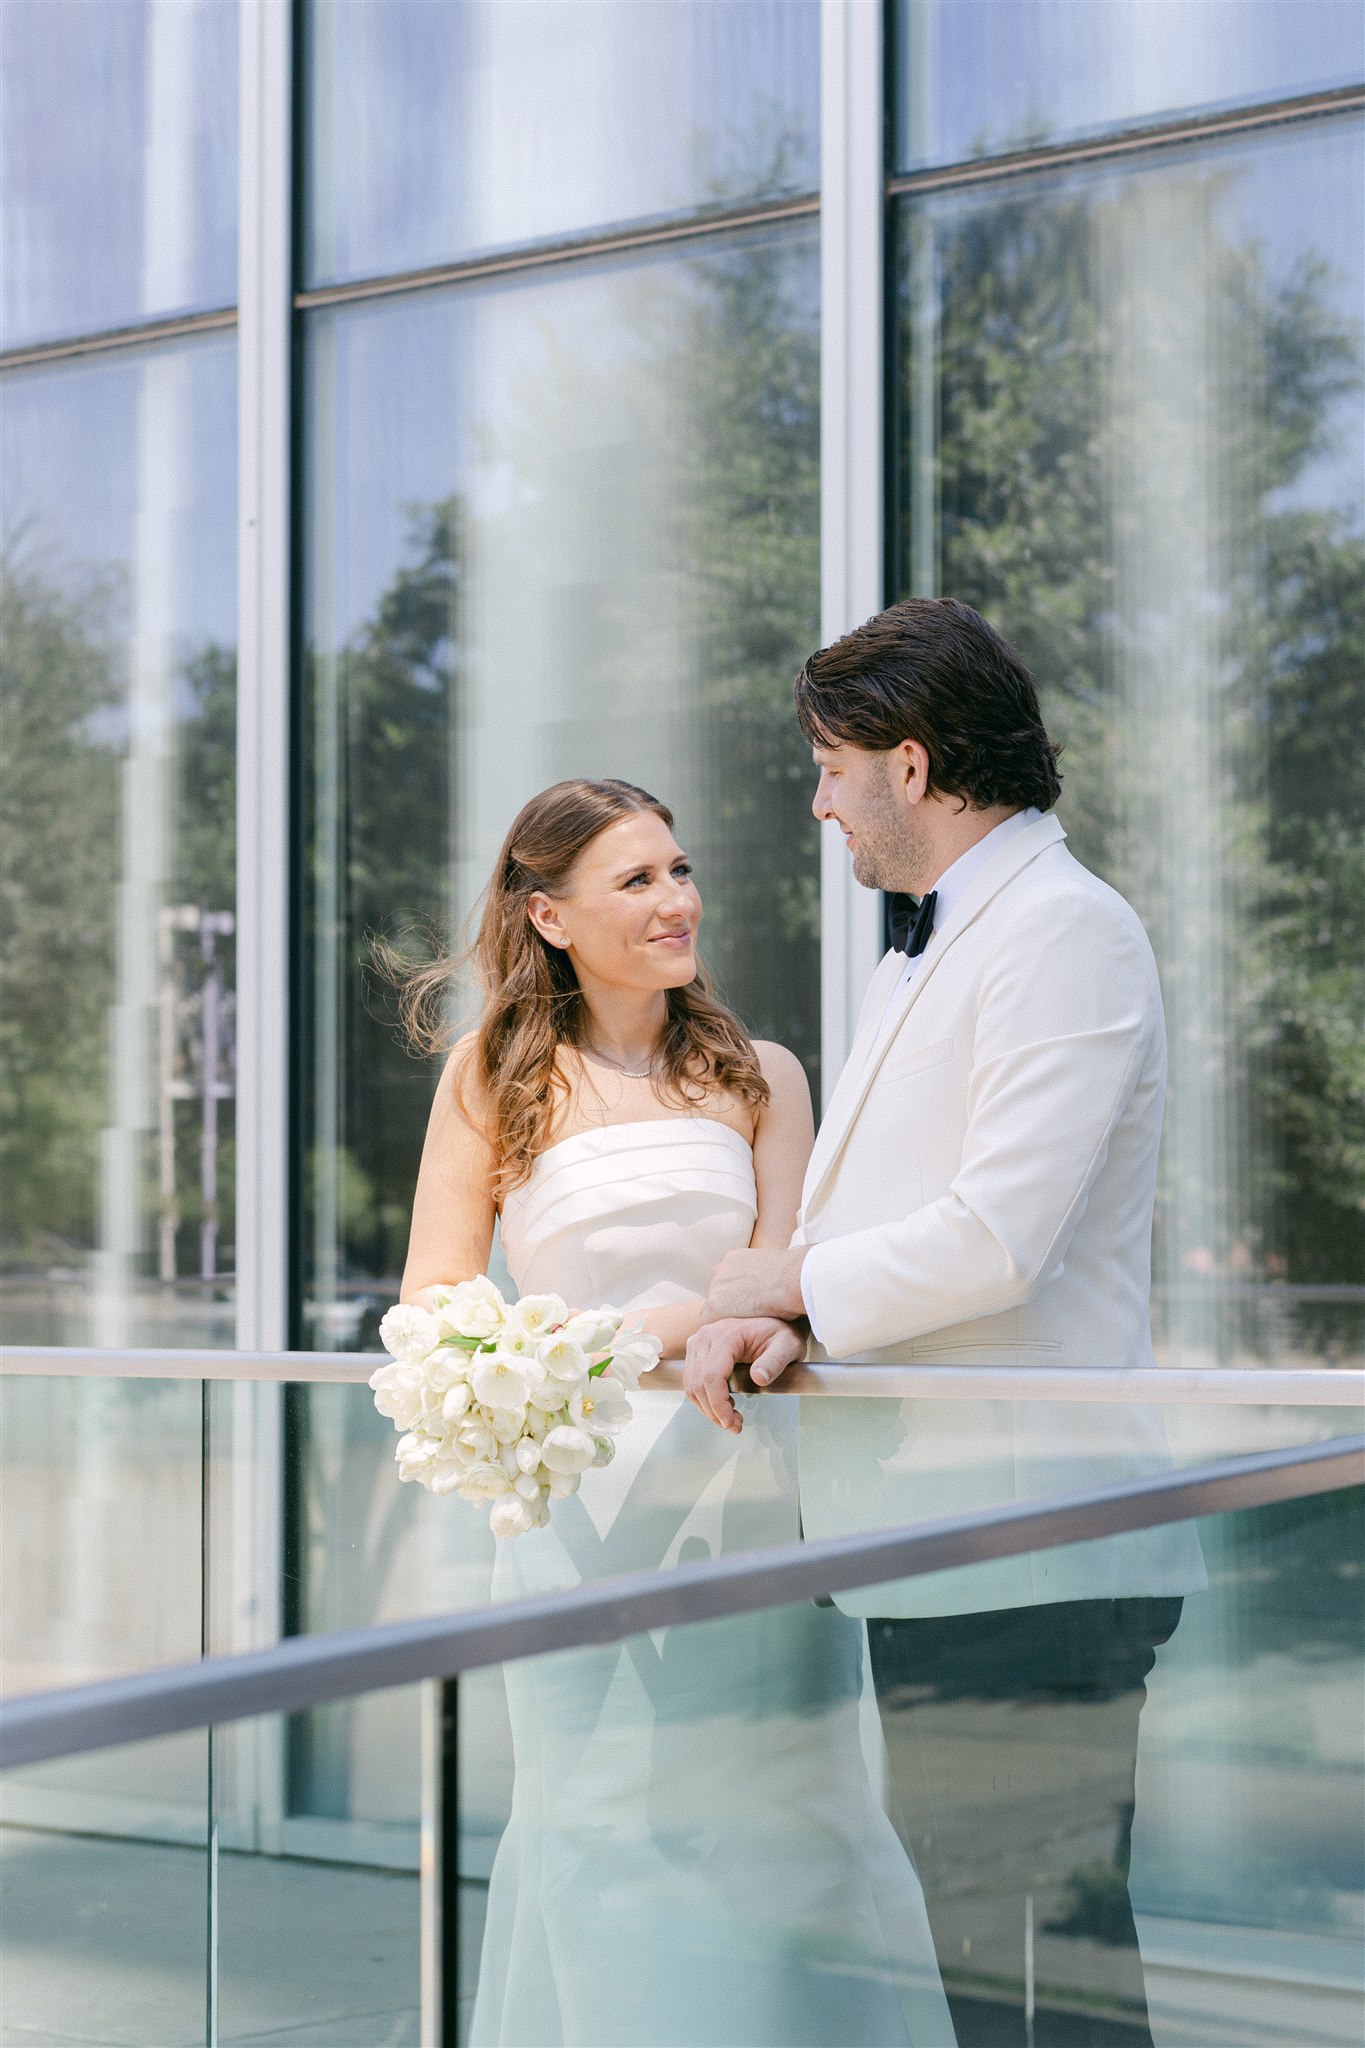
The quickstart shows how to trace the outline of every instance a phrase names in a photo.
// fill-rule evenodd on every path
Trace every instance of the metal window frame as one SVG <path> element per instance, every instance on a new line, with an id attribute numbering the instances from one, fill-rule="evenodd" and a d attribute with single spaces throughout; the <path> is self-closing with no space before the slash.
<path id="1" fill-rule="evenodd" d="M 881 0 L 821 0 L 821 640 L 828 645 L 880 609 L 884 599 L 884 401 L 884 136 L 883 127 L 884 27 Z M 825 1106 L 849 1051 L 863 994 L 882 952 L 881 898 L 855 883 L 848 854 L 836 827 L 824 826 L 821 837 L 821 1065 Z"/>
<path id="2" fill-rule="evenodd" d="M 734 1375 L 740 1391 L 764 1397 L 883 1398 L 898 1400 L 1130 1403 L 1158 1406 L 1365 1408 L 1365 1369 L 1344 1367 L 1242 1368 L 1145 1368 L 865 1363 L 830 1361 L 791 1366 L 774 1387 L 754 1387 L 744 1366 Z M 254 1384 L 267 1390 L 290 1384 L 365 1385 L 375 1368 L 389 1362 L 385 1353 L 301 1351 L 119 1350 L 66 1347 L 0 1346 L 0 1377 L 161 1379 Z M 642 1395 L 682 1391 L 682 1367 L 677 1361 L 663 1360 L 640 1386 Z"/>

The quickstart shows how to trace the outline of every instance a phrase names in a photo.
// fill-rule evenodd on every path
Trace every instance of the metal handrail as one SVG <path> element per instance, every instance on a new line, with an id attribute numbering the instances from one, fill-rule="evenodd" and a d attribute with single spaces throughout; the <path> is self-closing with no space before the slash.
<path id="1" fill-rule="evenodd" d="M 1274 1405 L 1348 1407 L 1365 1406 L 1365 1370 L 1353 1368 L 1070 1368 L 1066 1367 L 872 1364 L 825 1362 L 791 1366 L 772 1390 L 754 1389 L 742 1369 L 736 1380 L 742 1391 L 862 1398 L 1099 1402 L 1168 1405 Z M 109 1349 L 45 1346 L 0 1346 L 0 1376 L 106 1377 L 187 1380 L 362 1384 L 384 1359 L 383 1353 L 296 1351 L 280 1353 L 150 1348 Z M 666 1360 L 642 1382 L 642 1388 L 677 1392 L 682 1386 L 681 1366 Z"/>
<path id="2" fill-rule="evenodd" d="M 691 1565 L 636 1573 L 472 1612 L 411 1620 L 342 1633 L 290 1638 L 266 1650 L 145 1672 L 107 1682 L 21 1697 L 0 1704 L 0 1769 L 270 1713 L 296 1712 L 317 1704 L 573 1647 L 606 1644 L 651 1630 L 719 1618 L 941 1570 L 1229 1511 L 1311 1496 L 1365 1483 L 1365 1435 L 1296 1450 L 1271 1452 L 1040 1502 L 1024 1503 L 877 1532 L 730 1554 Z"/>

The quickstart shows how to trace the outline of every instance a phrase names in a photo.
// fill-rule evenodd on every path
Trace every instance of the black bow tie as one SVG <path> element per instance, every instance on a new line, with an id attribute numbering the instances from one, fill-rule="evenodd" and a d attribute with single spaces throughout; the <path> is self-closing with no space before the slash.
<path id="1" fill-rule="evenodd" d="M 918 957 L 924 950 L 933 929 L 937 893 L 931 890 L 918 904 L 912 895 L 896 893 L 891 895 L 889 901 L 889 921 L 892 948 L 910 959 Z"/>

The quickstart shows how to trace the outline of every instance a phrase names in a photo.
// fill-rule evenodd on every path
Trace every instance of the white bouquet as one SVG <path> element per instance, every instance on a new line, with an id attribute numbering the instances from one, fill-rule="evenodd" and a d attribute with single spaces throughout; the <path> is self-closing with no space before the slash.
<path id="1" fill-rule="evenodd" d="M 509 1305 L 491 1280 L 482 1278 L 426 1290 L 429 1307 L 397 1305 L 384 1316 L 379 1334 L 391 1360 L 370 1377 L 377 1407 L 402 1434 L 395 1453 L 401 1480 L 415 1481 L 432 1492 L 490 1505 L 490 1527 L 499 1538 L 520 1535 L 549 1522 L 549 1502 L 577 1492 L 583 1470 L 611 1462 L 615 1436 L 632 1417 L 627 1394 L 659 1360 L 661 1342 L 641 1331 L 622 1332 L 623 1315 L 608 1307 L 573 1315 L 557 1294 L 528 1295 Z"/>

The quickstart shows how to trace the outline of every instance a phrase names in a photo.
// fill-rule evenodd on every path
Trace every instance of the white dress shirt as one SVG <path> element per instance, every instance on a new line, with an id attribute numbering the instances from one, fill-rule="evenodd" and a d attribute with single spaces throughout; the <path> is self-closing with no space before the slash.
<path id="1" fill-rule="evenodd" d="M 933 928 L 923 953 L 906 959 L 903 972 L 891 989 L 880 1029 L 869 1047 L 867 1058 L 870 1062 L 879 1049 L 889 1020 L 896 1009 L 901 990 L 912 981 L 932 949 L 952 928 L 954 917 L 974 877 L 1008 839 L 1043 815 L 1037 808 L 1031 807 L 1018 811 L 1000 823 L 953 862 L 934 885 L 936 899 Z M 802 1295 L 807 1317 L 817 1342 L 824 1343 L 813 1310 L 811 1294 L 803 1271 Z"/>

